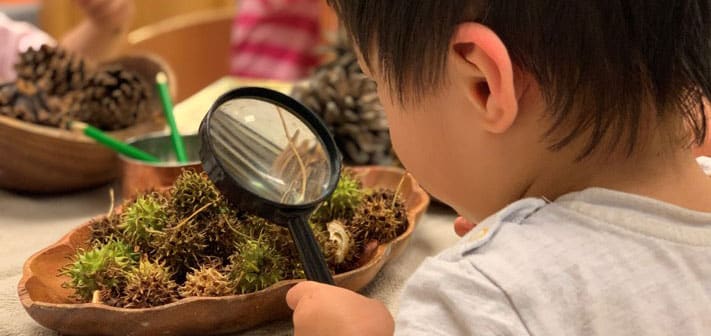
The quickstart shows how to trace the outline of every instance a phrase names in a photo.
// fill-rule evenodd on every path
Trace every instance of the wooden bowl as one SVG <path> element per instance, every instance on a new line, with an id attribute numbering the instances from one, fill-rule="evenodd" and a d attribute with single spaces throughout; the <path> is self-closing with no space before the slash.
<path id="1" fill-rule="evenodd" d="M 76 304 L 69 298 L 72 291 L 61 286 L 68 279 L 58 275 L 59 269 L 67 264 L 78 248 L 86 247 L 90 233 L 88 223 L 72 231 L 56 243 L 32 256 L 24 265 L 23 276 L 18 286 L 20 301 L 30 316 L 41 325 L 67 335 L 211 335 L 245 330 L 270 321 L 288 318 L 292 313 L 285 302 L 286 292 L 300 280 L 282 281 L 264 290 L 250 294 L 213 298 L 196 297 L 183 299 L 167 305 L 145 309 L 126 309 L 91 303 Z M 412 177 L 408 176 L 401 190 L 406 203 L 409 225 L 406 231 L 390 243 L 379 246 L 364 265 L 352 271 L 336 275 L 335 280 L 339 286 L 358 291 L 370 283 L 386 262 L 404 251 L 417 222 L 429 205 L 429 198 Z M 399 168 L 363 167 L 356 170 L 366 187 L 383 187 L 395 190 L 403 173 Z"/>
<path id="2" fill-rule="evenodd" d="M 53 193 L 80 190 L 104 184 L 115 178 L 118 173 L 118 161 L 115 153 L 83 135 L 62 129 L 33 124 L 0 115 L 0 151 L 2 158 L 0 162 L 0 188 L 23 192 L 38 193 Z M 128 55 L 107 63 L 117 63 L 136 72 L 149 83 L 154 83 L 156 74 L 160 71 L 168 72 L 171 84 L 175 81 L 169 68 L 158 58 L 148 55 Z M 161 107 L 158 95 L 152 95 L 151 108 L 155 117 L 123 130 L 108 133 L 122 140 L 163 129 L 165 124 L 160 111 Z M 171 88 L 176 88 L 174 83 Z"/>

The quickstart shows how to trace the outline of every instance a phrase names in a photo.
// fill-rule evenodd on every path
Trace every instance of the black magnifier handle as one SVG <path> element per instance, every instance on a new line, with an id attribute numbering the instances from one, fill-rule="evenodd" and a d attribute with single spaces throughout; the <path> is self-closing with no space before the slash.
<path id="1" fill-rule="evenodd" d="M 300 216 L 288 220 L 289 229 L 298 251 L 300 255 L 301 259 L 307 279 L 310 280 L 332 285 L 334 282 L 322 252 L 316 241 L 312 231 L 306 219 Z"/>

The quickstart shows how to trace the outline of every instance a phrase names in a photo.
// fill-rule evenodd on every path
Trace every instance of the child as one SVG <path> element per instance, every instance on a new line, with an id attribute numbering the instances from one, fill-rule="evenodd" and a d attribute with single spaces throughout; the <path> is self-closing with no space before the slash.
<path id="1" fill-rule="evenodd" d="M 518 0 L 329 0 L 361 52 L 361 64 L 375 80 L 390 123 L 392 141 L 403 164 L 435 196 L 451 205 L 470 222 L 479 223 L 456 246 L 422 263 L 403 292 L 396 324 L 382 304 L 343 289 L 311 282 L 300 283 L 287 294 L 297 335 L 707 335 L 711 334 L 711 181 L 697 163 L 690 147 L 701 144 L 707 133 L 702 99 L 711 95 L 711 4 L 708 0 L 542 1 Z"/>
<path id="2" fill-rule="evenodd" d="M 319 21 L 321 5 L 319 0 L 241 0 L 234 26 L 234 35 L 231 42 L 233 54 L 231 62 L 231 72 L 234 76 L 253 78 L 289 80 L 296 80 L 305 76 L 319 62 L 315 50 L 321 39 Z"/>
<path id="3" fill-rule="evenodd" d="M 76 0 L 76 2 L 86 15 L 86 19 L 68 33 L 61 41 L 62 47 L 95 62 L 99 62 L 113 55 L 121 45 L 123 38 L 127 32 L 135 11 L 133 0 Z M 38 48 L 44 44 L 54 45 L 55 41 L 42 31 L 26 23 L 13 21 L 0 12 L 0 66 L 0 83 L 13 80 L 15 77 L 14 66 L 17 61 L 20 53 L 30 48 Z"/>

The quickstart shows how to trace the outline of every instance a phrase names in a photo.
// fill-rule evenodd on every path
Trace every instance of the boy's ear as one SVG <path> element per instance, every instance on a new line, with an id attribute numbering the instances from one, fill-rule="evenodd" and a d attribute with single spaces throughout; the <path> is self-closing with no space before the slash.
<path id="1" fill-rule="evenodd" d="M 456 62 L 463 67 L 459 73 L 464 75 L 469 93 L 469 97 L 474 105 L 479 107 L 482 123 L 487 130 L 494 133 L 502 133 L 509 129 L 516 119 L 518 111 L 518 104 L 514 81 L 514 73 L 512 63 L 507 50 L 500 38 L 490 28 L 478 23 L 464 23 L 459 25 L 454 36 L 452 47 L 455 57 L 463 62 Z"/>

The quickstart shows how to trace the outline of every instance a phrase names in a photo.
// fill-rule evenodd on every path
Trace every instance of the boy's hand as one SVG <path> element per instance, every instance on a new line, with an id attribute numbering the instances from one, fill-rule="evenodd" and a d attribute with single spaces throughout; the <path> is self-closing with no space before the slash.
<path id="1" fill-rule="evenodd" d="M 133 17 L 135 10 L 135 5 L 132 0 L 76 0 L 77 4 L 85 13 L 90 21 L 97 27 L 101 29 L 113 31 L 122 31 L 127 30 Z"/>
<path id="2" fill-rule="evenodd" d="M 387 308 L 380 302 L 360 295 L 352 291 L 338 287 L 307 281 L 298 284 L 289 291 L 286 299 L 290 308 L 294 310 L 293 319 L 295 336 L 329 336 L 333 335 L 346 336 L 354 335 L 385 336 L 392 336 L 394 332 L 394 322 Z"/>
<path id="3" fill-rule="evenodd" d="M 474 228 L 476 227 L 476 224 L 470 222 L 463 217 L 460 216 L 455 220 L 454 225 L 454 229 L 457 235 L 461 237 L 465 235 Z"/>

